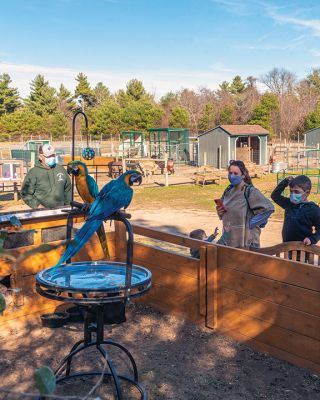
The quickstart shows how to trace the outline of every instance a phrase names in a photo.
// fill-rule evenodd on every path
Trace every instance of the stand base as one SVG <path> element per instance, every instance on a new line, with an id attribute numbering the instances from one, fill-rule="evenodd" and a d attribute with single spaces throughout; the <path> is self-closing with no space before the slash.
<path id="1" fill-rule="evenodd" d="M 147 395 L 145 389 L 138 382 L 138 373 L 136 364 L 134 359 L 130 352 L 123 346 L 110 340 L 105 340 L 100 343 L 95 342 L 87 343 L 83 340 L 81 340 L 74 345 L 68 355 L 64 358 L 59 366 L 55 371 L 56 381 L 58 385 L 62 383 L 70 380 L 84 377 L 101 376 L 103 372 L 104 377 L 110 377 L 112 378 L 115 391 L 115 398 L 118 400 L 126 400 L 123 396 L 120 382 L 125 381 L 136 388 L 140 392 L 140 397 L 136 400 L 147 400 Z M 93 346 L 95 346 L 107 365 L 105 372 L 101 371 L 92 371 L 76 373 L 71 373 L 71 367 L 73 356 Z M 118 374 L 113 364 L 108 355 L 106 350 L 102 345 L 114 346 L 124 352 L 131 364 L 133 374 L 132 378 Z M 45 396 L 41 399 L 44 400 Z"/>

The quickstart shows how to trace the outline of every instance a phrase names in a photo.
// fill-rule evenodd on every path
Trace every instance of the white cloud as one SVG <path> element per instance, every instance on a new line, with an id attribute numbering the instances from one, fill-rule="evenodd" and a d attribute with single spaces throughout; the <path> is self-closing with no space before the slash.
<path id="1" fill-rule="evenodd" d="M 69 90 L 73 91 L 76 84 L 75 78 L 80 71 L 87 75 L 90 83 L 93 87 L 97 82 L 102 81 L 114 92 L 125 87 L 127 82 L 131 79 L 136 78 L 142 81 L 147 90 L 159 97 L 169 91 L 175 91 L 185 87 L 195 90 L 202 86 L 204 86 L 214 89 L 224 80 L 230 80 L 233 75 L 232 70 L 218 63 L 205 70 L 190 71 L 184 70 L 174 70 L 124 71 L 87 71 L 79 68 L 79 70 L 61 67 L 50 67 L 38 65 L 22 64 L 15 64 L 7 62 L 0 62 L 0 73 L 8 73 L 13 81 L 13 85 L 17 87 L 22 97 L 26 97 L 29 93 L 30 87 L 30 83 L 37 74 L 43 74 L 52 87 L 58 88 L 62 82 Z"/>
<path id="2" fill-rule="evenodd" d="M 314 37 L 315 36 L 320 36 L 320 20 L 318 19 L 303 19 L 295 18 L 290 16 L 275 14 L 271 14 L 271 18 L 272 17 L 274 21 L 281 23 L 285 23 L 310 29 Z"/>
<path id="3" fill-rule="evenodd" d="M 320 57 L 320 50 L 314 49 L 310 49 L 309 51 L 312 55 L 316 57 Z"/>

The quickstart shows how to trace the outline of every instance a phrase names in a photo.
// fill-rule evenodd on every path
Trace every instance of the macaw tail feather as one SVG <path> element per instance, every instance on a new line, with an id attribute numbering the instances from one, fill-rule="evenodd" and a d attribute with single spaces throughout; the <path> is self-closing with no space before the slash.
<path id="1" fill-rule="evenodd" d="M 108 260 L 110 257 L 110 256 L 108 248 L 107 239 L 104 227 L 102 224 L 97 230 L 97 234 L 99 238 L 100 243 L 104 253 L 104 255 Z"/>
<path id="2" fill-rule="evenodd" d="M 56 266 L 57 267 L 64 263 L 76 254 L 87 242 L 91 237 L 100 227 L 103 221 L 99 219 L 91 219 L 93 220 L 88 219 L 86 222 L 77 233 L 74 239 L 68 246 L 64 253 L 61 257 Z"/>

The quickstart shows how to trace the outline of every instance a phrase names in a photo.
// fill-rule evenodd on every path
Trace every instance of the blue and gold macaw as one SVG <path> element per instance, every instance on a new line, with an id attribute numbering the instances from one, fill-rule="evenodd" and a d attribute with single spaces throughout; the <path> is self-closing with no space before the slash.
<path id="1" fill-rule="evenodd" d="M 93 203 L 99 192 L 98 186 L 94 178 L 89 175 L 87 165 L 79 160 L 75 160 L 68 163 L 67 167 L 67 171 L 69 175 L 75 176 L 75 181 L 76 187 L 80 196 L 84 202 L 89 204 Z"/>
<path id="2" fill-rule="evenodd" d="M 135 183 L 141 184 L 142 180 L 142 176 L 140 172 L 131 170 L 123 174 L 116 180 L 112 180 L 102 188 L 91 207 L 87 221 L 85 223 L 77 233 L 73 241 L 68 246 L 65 252 L 60 259 L 57 266 L 65 262 L 75 255 L 86 243 L 97 229 L 102 225 L 103 221 L 122 208 L 126 209 L 130 205 L 133 195 L 133 190 L 131 186 Z"/>
<path id="3" fill-rule="evenodd" d="M 96 198 L 99 192 L 98 186 L 94 178 L 89 175 L 87 165 L 81 161 L 75 160 L 68 163 L 67 167 L 67 171 L 69 175 L 73 175 L 75 178 L 75 182 L 77 190 L 82 200 L 87 204 L 92 204 Z M 103 224 L 97 229 L 97 234 L 105 256 L 107 258 L 109 258 L 109 252 L 108 248 L 106 235 L 105 230 Z"/>

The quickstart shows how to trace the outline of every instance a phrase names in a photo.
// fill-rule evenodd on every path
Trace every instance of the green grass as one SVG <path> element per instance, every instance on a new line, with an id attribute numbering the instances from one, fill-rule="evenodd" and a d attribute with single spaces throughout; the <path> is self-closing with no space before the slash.
<path id="1" fill-rule="evenodd" d="M 215 211 L 215 206 L 214 199 L 221 197 L 224 190 L 227 186 L 228 182 L 224 179 L 221 185 L 211 184 L 202 187 L 194 184 L 169 186 L 170 187 L 158 187 L 154 188 L 140 187 L 135 189 L 134 199 L 130 207 L 132 209 L 159 209 L 163 208 L 178 209 L 190 209 L 202 211 Z M 271 193 L 276 186 L 276 174 L 270 174 L 260 179 L 253 179 L 253 183 L 266 197 L 270 198 Z M 273 217 L 283 219 L 283 210 L 275 204 L 276 209 Z M 311 194 L 308 199 L 317 203 L 319 202 L 319 195 L 315 194 Z"/>

